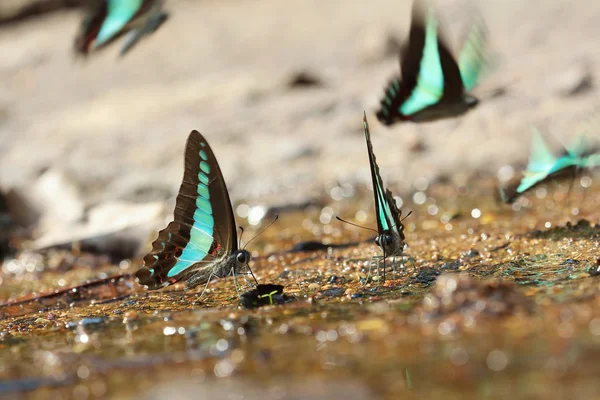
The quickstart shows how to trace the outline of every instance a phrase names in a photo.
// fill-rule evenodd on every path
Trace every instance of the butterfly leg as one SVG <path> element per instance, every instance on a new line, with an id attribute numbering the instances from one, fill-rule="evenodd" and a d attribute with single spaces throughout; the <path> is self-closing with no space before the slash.
<path id="1" fill-rule="evenodd" d="M 374 265 L 378 276 L 380 275 L 380 263 L 382 259 L 384 259 L 382 256 L 373 256 L 370 261 L 369 266 L 369 268 L 365 282 L 365 284 L 369 282 L 370 281 L 373 267 Z M 385 267 L 385 260 L 384 261 L 384 269 Z M 384 276 L 385 278 L 385 274 L 384 272 Z"/>
<path id="2" fill-rule="evenodd" d="M 236 290 L 238 297 L 241 295 L 240 292 L 239 284 L 237 280 L 237 275 L 235 272 L 235 268 L 231 268 L 230 274 L 233 276 L 234 282 L 234 286 Z"/>
<path id="3" fill-rule="evenodd" d="M 256 285 L 258 285 L 258 282 L 254 274 L 253 273 L 253 272 L 249 265 L 247 267 L 250 275 L 251 275 Z"/>
<path id="4" fill-rule="evenodd" d="M 378 266 L 378 256 L 375 256 L 370 259 L 368 273 L 367 271 L 367 276 L 364 282 L 364 286 L 365 285 L 369 282 L 373 265 L 375 264 L 377 270 Z"/>
<path id="5" fill-rule="evenodd" d="M 204 295 L 207 290 L 211 280 L 214 275 L 215 277 L 214 273 L 211 273 L 208 278 L 205 286 L 200 296 L 201 298 Z"/>

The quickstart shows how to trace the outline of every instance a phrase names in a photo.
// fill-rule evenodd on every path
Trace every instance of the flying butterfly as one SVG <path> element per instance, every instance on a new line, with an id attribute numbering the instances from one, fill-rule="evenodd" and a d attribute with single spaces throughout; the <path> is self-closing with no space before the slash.
<path id="1" fill-rule="evenodd" d="M 228 275 L 234 276 L 246 267 L 257 282 L 248 265 L 251 254 L 238 246 L 235 220 L 227 188 L 215 156 L 206 140 L 199 132 L 194 130 L 189 135 L 185 151 L 185 167 L 183 179 L 176 201 L 173 221 L 164 229 L 160 231 L 157 239 L 153 242 L 151 252 L 143 258 L 144 266 L 135 273 L 141 285 L 145 285 L 150 289 L 157 289 L 174 283 L 184 279 L 186 290 L 201 284 L 207 284 L 212 277 L 222 278 Z"/>
<path id="2" fill-rule="evenodd" d="M 458 116 L 477 106 L 479 100 L 469 93 L 478 83 L 486 65 L 486 41 L 487 33 L 485 25 L 480 17 L 475 18 L 465 40 L 457 64 L 444 38 L 439 34 L 438 24 L 434 11 L 430 6 L 425 9 L 420 0 L 414 0 L 412 18 L 408 42 L 404 46 L 401 52 L 401 76 L 392 80 L 387 86 L 377 114 L 379 121 L 388 126 L 400 121 L 426 122 Z"/>
<path id="3" fill-rule="evenodd" d="M 591 146 L 584 135 L 578 136 L 574 142 L 568 147 L 563 147 L 562 151 L 557 155 L 550 151 L 542 136 L 537 129 L 533 129 L 532 136 L 532 141 L 528 164 L 522 175 L 522 177 L 516 184 L 500 189 L 501 198 L 508 203 L 512 202 L 519 196 L 540 184 L 551 180 L 569 177 L 573 178 L 580 170 L 593 168 L 600 166 L 600 151 L 597 147 Z"/>
<path id="4" fill-rule="evenodd" d="M 74 46 L 76 53 L 86 55 L 107 45 L 125 34 L 124 44 L 120 52 L 121 56 L 125 55 L 142 37 L 155 31 L 167 20 L 168 14 L 162 10 L 164 0 L 88 0 L 88 13 L 82 23 L 75 40 Z"/>
<path id="5" fill-rule="evenodd" d="M 369 159 L 374 194 L 377 224 L 377 234 L 375 242 L 383 251 L 383 278 L 385 282 L 385 261 L 387 257 L 402 257 L 405 243 L 404 227 L 402 223 L 403 219 L 401 218 L 402 212 L 398 207 L 391 191 L 384 186 L 375 157 L 370 136 L 370 132 L 365 112 L 363 119 L 363 124 Z M 345 221 L 338 217 L 338 220 Z M 409 213 L 405 218 L 411 214 Z"/>

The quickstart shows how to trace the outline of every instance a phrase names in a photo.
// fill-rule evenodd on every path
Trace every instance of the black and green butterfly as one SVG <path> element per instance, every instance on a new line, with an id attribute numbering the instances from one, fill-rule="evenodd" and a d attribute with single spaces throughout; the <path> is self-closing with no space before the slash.
<path id="1" fill-rule="evenodd" d="M 401 214 L 401 210 L 397 207 L 396 202 L 390 190 L 384 187 L 382 180 L 373 150 L 367 118 L 365 113 L 363 120 L 364 129 L 369 159 L 374 194 L 377 223 L 377 235 L 375 242 L 383 250 L 383 278 L 385 282 L 385 259 L 388 257 L 399 257 L 403 255 L 405 243 L 404 227 L 402 223 Z"/>
<path id="2" fill-rule="evenodd" d="M 205 138 L 198 131 L 192 131 L 188 138 L 185 151 L 185 169 L 182 183 L 176 201 L 173 220 L 166 228 L 159 232 L 158 238 L 154 241 L 152 251 L 144 257 L 144 266 L 135 273 L 139 282 L 151 289 L 157 289 L 184 279 L 186 290 L 207 282 L 213 277 L 221 278 L 230 275 L 234 276 L 247 267 L 251 274 L 248 264 L 251 256 L 248 251 L 239 248 L 236 231 L 236 226 L 228 191 L 217 161 Z"/>
<path id="3" fill-rule="evenodd" d="M 414 1 L 411 26 L 408 40 L 401 53 L 401 77 L 393 79 L 387 86 L 376 117 L 386 126 L 402 121 L 425 122 L 458 116 L 477 106 L 479 100 L 468 92 L 474 88 L 479 81 L 486 64 L 485 49 L 487 32 L 481 18 L 475 19 L 465 41 L 457 64 L 447 44 L 439 32 L 438 23 L 433 9 L 429 6 L 424 10 L 420 0 Z"/>
<path id="4" fill-rule="evenodd" d="M 549 150 L 547 145 L 539 131 L 533 128 L 531 147 L 528 164 L 522 174 L 522 178 L 514 185 L 510 185 L 500 190 L 501 198 L 508 203 L 513 202 L 516 198 L 540 184 L 554 179 L 569 178 L 574 178 L 578 172 L 587 169 L 595 168 L 600 166 L 600 148 L 591 145 L 584 135 L 579 135 L 570 146 L 564 147 L 556 154 Z"/>
<path id="5" fill-rule="evenodd" d="M 167 13 L 162 10 L 163 0 L 88 0 L 88 12 L 75 39 L 75 51 L 80 54 L 86 55 L 112 42 L 122 35 L 126 35 L 125 42 L 120 52 L 121 56 L 125 55 L 142 37 L 157 30 L 168 17 Z"/>

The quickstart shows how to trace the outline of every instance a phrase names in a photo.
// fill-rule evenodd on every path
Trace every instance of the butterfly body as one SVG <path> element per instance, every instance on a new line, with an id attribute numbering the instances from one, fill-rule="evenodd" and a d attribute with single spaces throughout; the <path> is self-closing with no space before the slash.
<path id="1" fill-rule="evenodd" d="M 168 17 L 167 13 L 162 10 L 163 0 L 92 0 L 88 16 L 84 20 L 75 41 L 75 51 L 80 54 L 86 55 L 107 45 L 123 35 L 127 36 L 125 42 L 119 54 L 124 55 L 144 36 L 157 30 Z"/>
<path id="2" fill-rule="evenodd" d="M 367 120 L 365 114 L 363 122 L 372 178 L 378 229 L 378 235 L 375 240 L 376 244 L 383 250 L 384 257 L 402 256 L 405 244 L 404 228 L 401 218 L 401 211 L 397 207 L 396 202 L 390 190 L 384 187 L 374 153 L 370 137 L 370 133 Z"/>
<path id="3" fill-rule="evenodd" d="M 481 21 L 473 26 L 464 45 L 458 63 L 454 58 L 445 41 L 438 32 L 438 22 L 431 8 L 424 11 L 418 0 L 414 4 L 409 39 L 401 54 L 401 77 L 391 81 L 386 88 L 376 117 L 387 126 L 401 121 L 426 122 L 459 116 L 474 108 L 480 101 L 468 92 L 478 83 L 484 64 L 483 48 L 485 43 L 485 30 Z"/>
<path id="4" fill-rule="evenodd" d="M 382 250 L 385 255 L 390 257 L 395 256 L 400 256 L 403 254 L 404 246 L 404 235 L 401 235 L 393 230 L 390 229 L 381 233 L 376 237 L 375 242 Z"/>
<path id="5" fill-rule="evenodd" d="M 389 125 L 399 121 L 424 122 L 433 122 L 443 119 L 456 117 L 464 114 L 478 105 L 479 101 L 476 97 L 466 94 L 462 98 L 447 100 L 428 107 L 411 115 L 405 115 L 399 114 L 390 120 L 390 122 L 385 124 Z"/>
<path id="6" fill-rule="evenodd" d="M 207 283 L 212 277 L 219 278 L 224 278 L 230 275 L 237 275 L 248 266 L 251 256 L 249 252 L 245 250 L 237 250 L 237 251 L 221 259 L 222 260 L 217 262 L 210 268 L 200 268 L 192 273 L 185 281 L 185 289 L 191 289 L 199 285 Z"/>
<path id="7" fill-rule="evenodd" d="M 174 219 L 166 228 L 160 231 L 157 239 L 153 242 L 151 252 L 144 257 L 144 266 L 136 272 L 139 282 L 152 290 L 167 286 L 181 280 L 186 280 L 186 290 L 207 282 L 213 277 L 221 278 L 231 274 L 235 275 L 248 266 L 250 255 L 247 251 L 238 247 L 235 221 L 227 189 L 217 161 L 205 138 L 198 131 L 191 131 L 186 144 L 184 177 L 176 200 Z"/>

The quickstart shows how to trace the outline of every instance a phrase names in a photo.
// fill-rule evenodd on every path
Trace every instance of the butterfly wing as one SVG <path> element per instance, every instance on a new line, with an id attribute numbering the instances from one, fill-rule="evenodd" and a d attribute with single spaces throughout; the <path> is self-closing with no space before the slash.
<path id="1" fill-rule="evenodd" d="M 160 9 L 160 3 L 156 2 L 155 6 L 150 11 L 143 25 L 128 32 L 124 41 L 124 44 L 119 54 L 123 56 L 131 50 L 139 41 L 142 37 L 156 31 L 168 18 L 168 14 Z"/>
<path id="2" fill-rule="evenodd" d="M 401 221 L 400 223 L 401 212 L 398 208 L 391 192 L 384 187 L 382 180 L 373 150 L 368 123 L 365 114 L 363 121 L 364 128 L 370 164 L 370 168 L 372 177 L 378 228 L 379 235 L 386 231 L 393 230 L 403 237 L 400 231 Z"/>
<path id="3" fill-rule="evenodd" d="M 400 107 L 411 94 L 416 85 L 424 50 L 426 33 L 424 11 L 417 0 L 413 6 L 411 24 L 408 41 L 404 46 L 400 56 L 401 62 L 401 78 L 396 78 L 389 82 L 385 90 L 384 98 L 381 101 L 380 109 L 377 114 L 378 119 L 385 124 L 391 124 L 394 120 L 394 115 L 398 115 Z"/>
<path id="4" fill-rule="evenodd" d="M 583 163 L 583 167 L 586 168 L 591 168 L 600 167 L 600 154 L 592 154 L 584 159 Z"/>
<path id="5" fill-rule="evenodd" d="M 98 34 L 108 14 L 108 3 L 103 0 L 96 0 L 87 3 L 87 14 L 81 25 L 80 29 L 75 39 L 74 47 L 76 52 L 82 54 L 88 54 L 91 46 Z"/>
<path id="6" fill-rule="evenodd" d="M 174 283 L 198 269 L 206 267 L 237 250 L 237 238 L 234 218 L 229 197 L 225 183 L 215 156 L 204 137 L 198 131 L 191 131 L 186 144 L 184 177 L 176 201 L 173 220 L 166 228 L 159 232 L 158 238 L 154 241 L 152 251 L 144 257 L 144 266 L 135 273 L 141 284 L 154 289 Z"/>
<path id="7" fill-rule="evenodd" d="M 99 47 L 105 44 L 114 38 L 123 31 L 125 27 L 138 13 L 142 7 L 144 0 L 108 0 L 108 13 L 96 38 L 95 47 Z"/>
<path id="8" fill-rule="evenodd" d="M 487 39 L 487 28 L 482 18 L 478 14 L 472 23 L 461 50 L 459 57 L 459 67 L 460 73 L 464 87 L 467 91 L 471 91 L 478 83 L 487 65 L 486 49 Z"/>
<path id="9" fill-rule="evenodd" d="M 550 151 L 541 135 L 537 129 L 533 129 L 532 136 L 532 141 L 529 159 L 526 169 L 523 173 L 524 176 L 517 189 L 517 193 L 522 193 L 531 188 L 545 179 L 549 175 L 550 171 L 554 166 L 557 160 L 556 156 Z"/>
<path id="10" fill-rule="evenodd" d="M 384 98 L 381 102 L 381 108 L 377 115 L 379 120 L 383 123 L 389 125 L 396 119 L 402 119 L 402 116 L 409 116 L 439 102 L 443 96 L 455 93 L 462 94 L 462 83 L 457 66 L 448 48 L 438 34 L 438 21 L 433 10 L 430 6 L 425 9 L 419 0 L 414 2 L 411 26 L 408 44 L 402 54 L 402 81 L 393 80 L 386 89 Z"/>

